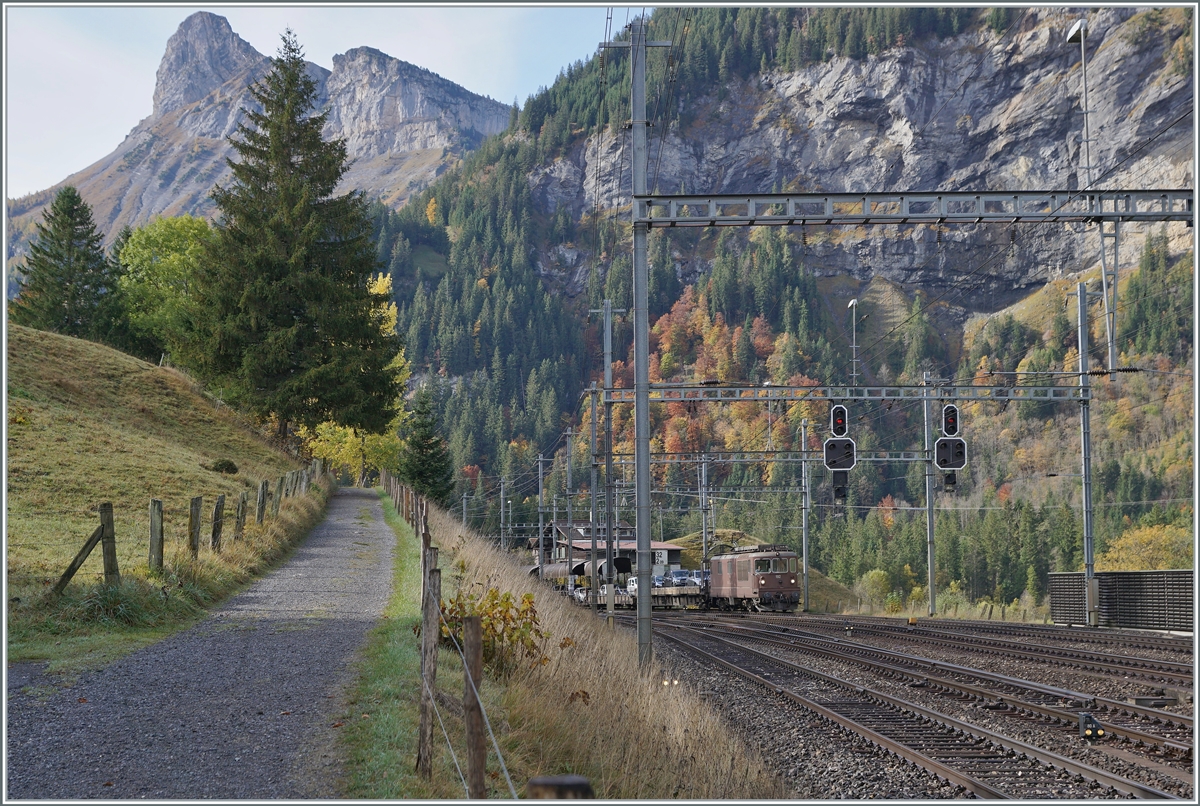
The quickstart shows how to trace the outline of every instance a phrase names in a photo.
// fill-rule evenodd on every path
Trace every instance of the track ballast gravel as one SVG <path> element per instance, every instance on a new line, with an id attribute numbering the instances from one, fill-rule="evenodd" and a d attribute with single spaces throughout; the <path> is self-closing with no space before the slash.
<path id="1" fill-rule="evenodd" d="M 7 708 L 7 799 L 115 798 L 120 799 L 260 799 L 337 797 L 343 768 L 335 747 L 344 689 L 353 678 L 352 660 L 383 611 L 391 589 L 395 534 L 386 523 L 375 491 L 346 488 L 331 498 L 327 515 L 285 563 L 192 628 L 138 651 L 47 696 L 45 686 L 22 688 L 29 675 L 10 675 Z"/>

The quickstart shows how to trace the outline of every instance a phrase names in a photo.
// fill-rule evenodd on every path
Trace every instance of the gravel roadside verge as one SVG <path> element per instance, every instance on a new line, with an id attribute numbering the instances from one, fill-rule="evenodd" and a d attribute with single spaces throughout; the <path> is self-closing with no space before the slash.
<path id="1" fill-rule="evenodd" d="M 22 690 L 30 675 L 10 675 L 7 696 L 7 799 L 113 798 L 118 799 L 261 799 L 338 797 L 343 765 L 335 748 L 344 690 L 353 679 L 353 660 L 391 595 L 395 534 L 385 522 L 377 492 L 344 487 L 331 498 L 326 517 L 295 550 L 287 562 L 230 600 L 197 626 L 124 657 L 101 671 L 83 674 L 73 686 L 52 692 Z"/>

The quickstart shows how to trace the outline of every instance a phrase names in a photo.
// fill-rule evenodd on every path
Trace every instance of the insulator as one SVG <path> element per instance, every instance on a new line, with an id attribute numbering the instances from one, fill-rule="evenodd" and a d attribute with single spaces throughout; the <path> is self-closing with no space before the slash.
<path id="1" fill-rule="evenodd" d="M 936 243 L 940 246 L 942 243 L 942 231 L 940 227 L 936 229 Z"/>

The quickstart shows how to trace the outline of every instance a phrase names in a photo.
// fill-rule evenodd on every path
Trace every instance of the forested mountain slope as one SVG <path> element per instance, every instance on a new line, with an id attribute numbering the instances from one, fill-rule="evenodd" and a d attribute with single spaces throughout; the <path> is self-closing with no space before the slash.
<path id="1" fill-rule="evenodd" d="M 677 42 L 669 60 L 650 58 L 651 180 L 660 192 L 1074 189 L 1086 184 L 1081 145 L 1079 50 L 1061 43 L 1077 13 L 1068 10 L 666 9 L 654 13 L 649 38 Z M 628 224 L 627 62 L 611 54 L 569 66 L 551 88 L 526 102 L 515 124 L 394 215 L 380 211 L 380 255 L 393 269 L 410 360 L 434 379 L 444 403 L 443 424 L 475 516 L 497 526 L 498 480 L 507 478 L 517 523 L 536 518 L 536 457 L 562 447 L 563 431 L 574 422 L 575 486 L 587 475 L 589 414 L 578 394 L 600 374 L 597 310 L 605 298 L 629 309 L 631 272 Z M 851 375 L 849 300 L 858 298 L 859 371 L 865 382 L 917 384 L 922 373 L 983 383 L 1016 371 L 1071 371 L 1077 359 L 1074 317 L 1064 295 L 1081 279 L 1099 282 L 1097 228 L 1047 225 L 1014 229 L 983 226 L 850 229 L 653 230 L 651 236 L 652 381 L 846 383 Z M 1046 573 L 1078 566 L 1078 406 L 981 406 L 963 411 L 973 460 L 945 509 L 946 580 L 970 580 L 971 594 L 1005 597 L 1045 591 Z M 1104 9 L 1090 16 L 1089 73 L 1095 186 L 1108 189 L 1192 187 L 1191 22 L 1187 12 Z M 1103 380 L 1093 422 L 1097 469 L 1104 464 L 1101 548 L 1145 517 L 1163 524 L 1191 517 L 1190 376 L 1148 374 Z M 848 517 L 834 517 L 823 469 L 816 473 L 818 566 L 848 584 L 872 567 L 884 567 L 906 591 L 904 568 L 924 564 L 924 523 L 906 508 L 924 501 L 923 466 L 896 463 L 856 469 Z M 1123 228 L 1123 360 L 1163 372 L 1187 373 L 1192 357 L 1189 305 L 1170 291 L 1191 287 L 1190 229 L 1174 226 Z M 797 446 L 801 419 L 809 418 L 811 448 L 825 439 L 827 408 L 688 407 L 654 407 L 654 446 L 672 452 Z M 764 464 L 710 467 L 710 483 L 730 490 L 717 523 L 792 542 L 798 517 L 796 465 Z M 851 413 L 860 449 L 920 447 L 919 409 L 874 405 Z M 695 530 L 696 468 L 670 464 L 654 470 L 664 526 L 667 533 Z M 618 385 L 632 386 L 628 327 L 616 330 Z M 617 451 L 632 452 L 632 413 L 616 408 Z M 1126 280 L 1149 232 L 1156 236 L 1138 275 Z M 566 473 L 558 461 L 548 485 L 561 495 Z M 981 534 L 1006 536 L 981 556 Z M 1093 346 L 1104 336 L 1098 307 L 1093 313 Z"/>

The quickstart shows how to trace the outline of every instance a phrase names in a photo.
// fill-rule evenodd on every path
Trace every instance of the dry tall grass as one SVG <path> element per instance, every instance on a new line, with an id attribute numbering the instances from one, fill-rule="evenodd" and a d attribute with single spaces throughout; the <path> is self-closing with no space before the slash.
<path id="1" fill-rule="evenodd" d="M 518 786 L 533 776 L 571 772 L 588 777 L 599 798 L 765 799 L 785 797 L 784 790 L 753 748 L 747 747 L 721 720 L 714 707 L 686 682 L 663 687 L 660 662 L 653 663 L 647 675 L 639 670 L 635 636 L 628 630 L 611 631 L 587 609 L 576 607 L 524 572 L 514 560 L 462 528 L 448 513 L 431 508 L 430 527 L 434 542 L 442 549 L 443 599 L 453 595 L 455 588 L 492 587 L 515 594 L 533 592 L 542 627 L 552 634 L 547 643 L 548 663 L 513 673 L 500 697 L 507 734 L 506 763 Z M 573 645 L 560 646 L 569 637 Z"/>

